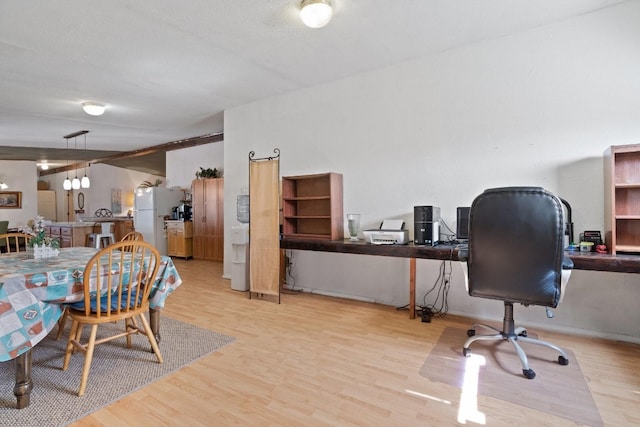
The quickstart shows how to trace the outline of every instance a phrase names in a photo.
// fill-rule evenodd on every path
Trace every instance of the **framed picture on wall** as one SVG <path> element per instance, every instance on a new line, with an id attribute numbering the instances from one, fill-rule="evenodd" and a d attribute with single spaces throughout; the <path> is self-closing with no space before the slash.
<path id="1" fill-rule="evenodd" d="M 0 193 L 0 208 L 6 209 L 11 208 L 21 208 L 21 192 L 15 191 L 11 191 L 9 192 L 5 191 Z"/>
<path id="2" fill-rule="evenodd" d="M 112 189 L 111 192 L 111 210 L 113 214 L 117 214 L 121 213 L 122 209 L 121 204 L 122 203 L 121 198 L 121 190 L 119 189 Z"/>

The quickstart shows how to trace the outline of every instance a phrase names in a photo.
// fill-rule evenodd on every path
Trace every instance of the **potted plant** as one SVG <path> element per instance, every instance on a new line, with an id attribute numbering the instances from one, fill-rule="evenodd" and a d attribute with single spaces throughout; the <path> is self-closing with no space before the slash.
<path id="1" fill-rule="evenodd" d="M 144 181 L 137 187 L 140 188 L 159 187 L 162 183 L 163 181 L 160 179 L 156 179 L 155 183 L 151 183 L 150 181 Z"/>
<path id="2" fill-rule="evenodd" d="M 202 167 L 200 167 L 200 170 L 195 173 L 196 178 L 199 179 L 212 178 L 216 178 L 220 176 L 220 174 L 217 169 L 217 168 L 212 169 L 210 168 L 205 169 Z"/>

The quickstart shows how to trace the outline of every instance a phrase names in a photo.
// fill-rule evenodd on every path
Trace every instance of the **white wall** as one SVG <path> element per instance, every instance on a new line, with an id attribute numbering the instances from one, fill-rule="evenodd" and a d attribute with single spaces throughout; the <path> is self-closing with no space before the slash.
<path id="1" fill-rule="evenodd" d="M 167 180 L 163 177 L 104 164 L 92 164 L 87 170 L 87 174 L 90 179 L 91 184 L 89 189 L 72 190 L 68 192 L 63 189 L 63 181 L 67 176 L 67 172 L 45 175 L 39 179 L 48 182 L 50 190 L 56 190 L 57 218 L 58 222 L 73 221 L 77 220 L 72 215 L 67 219 L 66 200 L 67 195 L 73 197 L 74 209 L 78 209 L 78 194 L 83 192 L 85 201 L 84 209 L 86 217 L 92 217 L 96 210 L 102 208 L 111 209 L 112 205 L 111 200 L 112 190 L 119 189 L 121 194 L 121 212 L 113 212 L 114 216 L 127 215 L 128 209 L 133 209 L 133 192 L 144 181 L 155 182 L 158 178 L 164 182 L 161 186 L 165 186 Z M 78 177 L 84 176 L 84 170 L 78 170 Z M 69 178 L 75 177 L 75 173 L 70 171 Z"/>
<path id="2" fill-rule="evenodd" d="M 640 1 L 627 3 L 516 35 L 488 40 L 356 77 L 239 107 L 225 112 L 225 217 L 235 218 L 235 197 L 248 182 L 247 154 L 254 150 L 257 158 L 271 155 L 275 146 L 281 150 L 281 176 L 333 171 L 344 174 L 344 211 L 362 213 L 362 228 L 376 227 L 384 218 L 403 218 L 411 230 L 413 205 L 433 205 L 441 207 L 443 219 L 455 231 L 456 206 L 469 206 L 474 197 L 486 188 L 509 185 L 539 185 L 557 193 L 572 204 L 576 233 L 585 230 L 604 230 L 602 153 L 609 146 L 640 142 L 640 25 Z M 576 272 L 564 302 L 553 321 L 545 321 L 542 309 L 517 310 L 518 319 L 543 323 L 547 327 L 567 328 L 640 339 L 640 275 Z M 296 285 L 308 290 L 371 300 L 398 306 L 408 303 L 408 260 L 297 251 L 293 254 Z M 461 269 L 454 265 L 449 302 L 449 312 L 501 319 L 501 303 L 469 297 L 464 290 Z M 418 303 L 437 277 L 440 263 L 421 259 L 418 263 Z M 225 221 L 225 275 L 230 271 L 230 232 L 234 221 Z"/>
<path id="3" fill-rule="evenodd" d="M 188 148 L 179 150 L 175 150 L 167 152 L 166 163 L 166 174 L 167 184 L 169 187 L 178 186 L 182 188 L 190 188 L 192 182 L 195 178 L 195 172 L 200 171 L 200 167 L 205 169 L 209 168 L 213 169 L 215 168 L 222 173 L 224 169 L 224 142 L 217 142 Z"/>
<path id="4" fill-rule="evenodd" d="M 5 191 L 20 191 L 22 200 L 22 208 L 0 209 L 0 221 L 9 220 L 9 228 L 25 226 L 28 220 L 34 218 L 37 214 L 37 169 L 35 161 L 0 161 L 0 182 L 4 182 L 10 187 Z"/>

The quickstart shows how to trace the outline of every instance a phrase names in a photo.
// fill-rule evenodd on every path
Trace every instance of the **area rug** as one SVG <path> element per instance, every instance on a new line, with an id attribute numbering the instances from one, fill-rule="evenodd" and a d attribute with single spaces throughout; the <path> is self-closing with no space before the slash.
<path id="1" fill-rule="evenodd" d="M 530 368 L 537 372 L 534 380 L 528 380 L 522 374 L 522 366 L 513 346 L 507 342 L 476 341 L 470 348 L 473 356 L 483 356 L 472 360 L 462 355 L 463 345 L 467 338 L 466 330 L 462 329 L 447 327 L 428 356 L 420 370 L 420 375 L 427 379 L 463 388 L 467 363 L 475 363 L 475 368 L 469 366 L 469 370 L 477 369 L 477 394 L 490 397 L 568 419 L 580 425 L 604 426 L 601 418 L 579 365 L 573 353 L 564 348 L 570 361 L 568 366 L 562 366 L 557 363 L 558 352 L 549 348 L 525 343 L 521 344 L 527 355 Z M 557 396 L 564 396 L 559 402 Z"/>
<path id="2" fill-rule="evenodd" d="M 61 371 L 68 329 L 61 340 L 55 341 L 56 330 L 33 349 L 32 377 L 34 386 L 31 395 L 30 406 L 22 410 L 15 409 L 16 402 L 13 390 L 15 379 L 15 361 L 3 362 L 0 367 L 0 426 L 63 426 L 83 417 L 196 360 L 213 352 L 234 341 L 234 338 L 165 317 L 161 317 L 161 338 L 160 347 L 164 360 L 164 364 L 158 364 L 146 337 L 139 335 L 133 336 L 133 346 L 130 350 L 125 347 L 126 339 L 122 338 L 96 346 L 85 395 L 78 398 L 77 394 L 84 358 L 79 354 L 73 355 L 68 371 Z M 99 327 L 98 338 L 102 328 L 121 328 L 121 324 L 106 324 Z"/>

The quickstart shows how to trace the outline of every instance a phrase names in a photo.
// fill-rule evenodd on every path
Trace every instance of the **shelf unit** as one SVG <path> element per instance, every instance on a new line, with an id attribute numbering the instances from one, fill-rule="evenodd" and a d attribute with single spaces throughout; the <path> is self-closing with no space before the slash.
<path id="1" fill-rule="evenodd" d="M 327 240 L 344 240 L 343 203 L 343 178 L 341 174 L 335 173 L 324 173 L 320 174 L 282 177 L 283 233 L 285 238 L 320 239 Z"/>
<path id="2" fill-rule="evenodd" d="M 640 253 L 640 144 L 620 146 L 610 146 L 604 154 L 605 192 L 605 241 L 612 254 L 619 252 L 627 252 Z"/>

